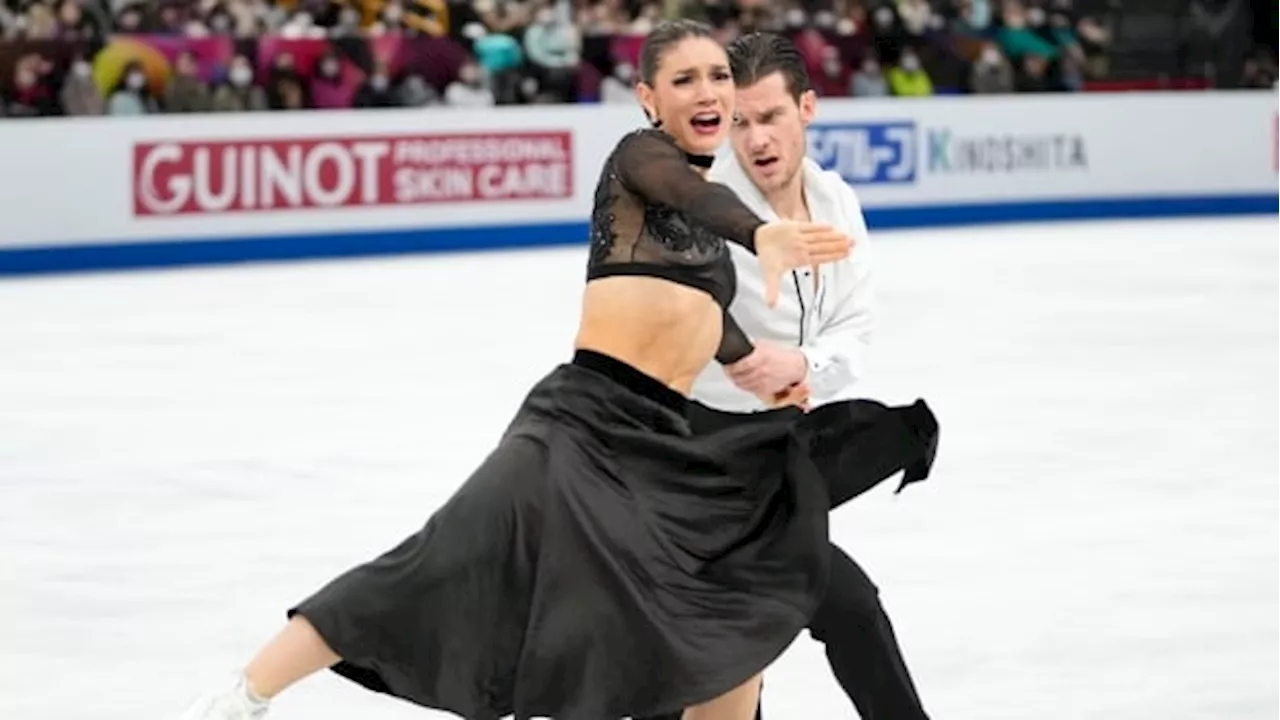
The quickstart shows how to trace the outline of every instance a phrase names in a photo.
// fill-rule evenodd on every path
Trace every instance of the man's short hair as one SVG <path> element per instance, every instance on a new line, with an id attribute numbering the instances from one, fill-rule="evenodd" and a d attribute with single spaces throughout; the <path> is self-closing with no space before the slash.
<path id="1" fill-rule="evenodd" d="M 812 88 L 803 56 L 793 42 L 779 34 L 758 32 L 743 35 L 732 42 L 726 47 L 735 84 L 739 88 L 749 87 L 776 72 L 782 75 L 787 91 L 798 103 L 801 95 Z"/>

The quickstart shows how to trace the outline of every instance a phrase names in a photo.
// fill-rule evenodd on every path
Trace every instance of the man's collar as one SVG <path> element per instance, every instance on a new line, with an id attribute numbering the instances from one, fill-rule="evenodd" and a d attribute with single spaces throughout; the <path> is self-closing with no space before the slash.
<path id="1" fill-rule="evenodd" d="M 756 185 L 746 170 L 738 160 L 736 155 L 730 150 L 722 157 L 718 158 L 714 168 L 710 171 L 709 179 L 728 186 L 750 207 L 766 220 L 779 219 L 768 200 Z M 821 181 L 820 168 L 811 158 L 805 157 L 798 172 L 802 196 L 811 213 L 814 211 L 815 201 L 822 202 L 827 192 Z"/>

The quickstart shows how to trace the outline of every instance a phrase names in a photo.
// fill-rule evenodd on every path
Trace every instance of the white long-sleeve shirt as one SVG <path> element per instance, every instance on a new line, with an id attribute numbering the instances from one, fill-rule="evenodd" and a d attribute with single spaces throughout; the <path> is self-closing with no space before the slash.
<path id="1" fill-rule="evenodd" d="M 800 347 L 808 362 L 812 405 L 857 398 L 855 386 L 863 374 L 872 329 L 873 289 L 871 281 L 871 248 L 865 221 L 856 192 L 836 173 L 822 170 L 813 160 L 805 159 L 802 170 L 805 195 L 812 221 L 828 224 L 850 235 L 856 242 L 849 258 L 817 267 L 816 286 L 813 268 L 798 269 L 784 276 L 777 305 L 770 309 L 764 302 L 765 283 L 755 256 L 735 244 L 729 244 L 738 277 L 737 292 L 729 310 L 749 338 Z M 734 386 L 721 365 L 713 362 L 696 378 L 692 398 L 715 409 L 736 412 L 758 412 L 767 408 L 757 397 Z M 717 158 L 708 178 L 729 187 L 764 220 L 777 220 L 777 215 L 732 154 Z"/>

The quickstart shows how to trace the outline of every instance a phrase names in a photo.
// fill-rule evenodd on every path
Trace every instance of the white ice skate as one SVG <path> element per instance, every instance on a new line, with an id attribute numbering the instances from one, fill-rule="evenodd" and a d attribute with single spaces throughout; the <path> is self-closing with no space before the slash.
<path id="1" fill-rule="evenodd" d="M 268 703 L 252 697 L 244 679 L 239 677 L 233 687 L 220 693 L 212 694 L 202 697 L 195 702 L 180 716 L 178 720 L 260 720 L 266 716 L 268 709 Z"/>

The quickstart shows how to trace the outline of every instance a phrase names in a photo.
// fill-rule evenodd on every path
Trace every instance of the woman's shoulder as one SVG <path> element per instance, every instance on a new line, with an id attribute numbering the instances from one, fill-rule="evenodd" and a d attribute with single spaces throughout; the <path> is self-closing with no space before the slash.
<path id="1" fill-rule="evenodd" d="M 625 134 L 618 142 L 616 150 L 638 148 L 677 147 L 674 138 L 667 133 L 655 128 L 637 128 Z"/>

